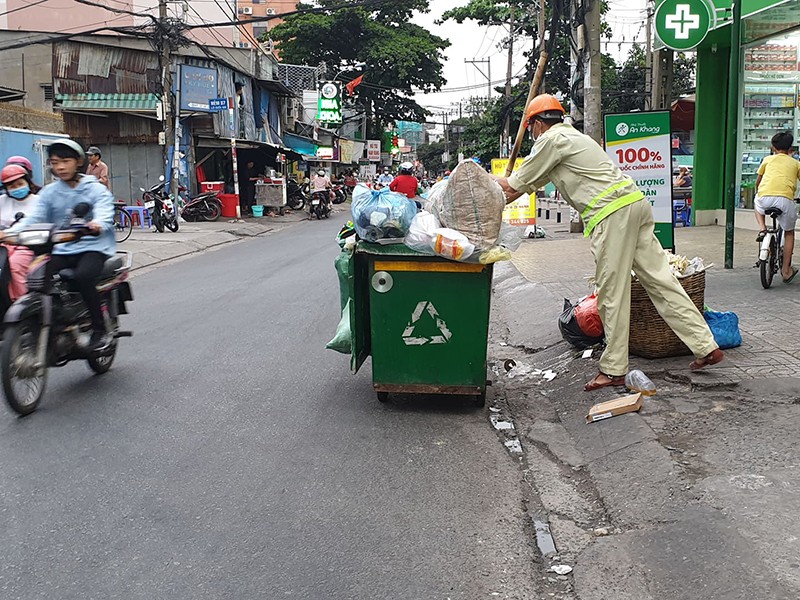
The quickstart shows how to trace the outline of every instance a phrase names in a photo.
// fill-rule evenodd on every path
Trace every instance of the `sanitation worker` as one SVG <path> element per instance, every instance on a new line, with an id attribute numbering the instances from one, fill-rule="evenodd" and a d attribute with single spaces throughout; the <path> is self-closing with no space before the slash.
<path id="1" fill-rule="evenodd" d="M 664 320 L 696 356 L 689 368 L 696 370 L 721 362 L 724 357 L 704 319 L 670 270 L 667 257 L 654 233 L 654 221 L 650 204 L 631 178 L 623 174 L 594 140 L 563 123 L 564 109 L 554 96 L 543 94 L 532 99 L 526 108 L 527 126 L 534 139 L 533 149 L 519 168 L 508 178 L 497 178 L 509 203 L 525 193 L 532 194 L 548 182 L 552 182 L 567 202 L 580 213 L 584 223 L 584 235 L 591 238 L 591 249 L 595 260 L 599 315 L 603 323 L 607 344 L 599 363 L 599 373 L 584 386 L 586 391 L 623 384 L 628 368 L 631 274 L 633 270 Z"/>

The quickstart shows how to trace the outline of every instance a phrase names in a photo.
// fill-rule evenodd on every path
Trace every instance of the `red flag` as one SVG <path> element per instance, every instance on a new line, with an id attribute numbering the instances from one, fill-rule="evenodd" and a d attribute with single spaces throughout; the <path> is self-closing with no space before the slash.
<path id="1" fill-rule="evenodd" d="M 362 83 L 363 79 L 363 74 L 356 78 L 345 85 L 348 92 L 351 97 L 354 93 L 354 90 L 358 85 Z"/>

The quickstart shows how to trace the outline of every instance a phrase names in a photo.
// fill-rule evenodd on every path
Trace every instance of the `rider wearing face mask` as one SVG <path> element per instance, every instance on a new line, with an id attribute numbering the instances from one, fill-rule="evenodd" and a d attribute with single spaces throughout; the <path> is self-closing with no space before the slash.
<path id="1" fill-rule="evenodd" d="M 525 193 L 533 194 L 549 181 L 553 183 L 565 201 L 582 215 L 586 237 L 591 237 L 591 250 L 596 262 L 596 282 L 598 290 L 598 311 L 603 323 L 607 346 L 600 359 L 598 375 L 584 386 L 588 392 L 603 387 L 623 385 L 628 368 L 628 355 L 631 297 L 631 270 L 636 275 L 662 317 L 696 357 L 689 367 L 695 370 L 720 362 L 724 357 L 705 321 L 669 268 L 668 260 L 654 232 L 654 220 L 651 205 L 633 180 L 617 167 L 598 143 L 562 121 L 565 112 L 559 101 L 551 95 L 543 94 L 532 99 L 526 109 L 526 121 L 534 140 L 532 152 L 509 178 L 497 178 L 509 203 Z"/>
<path id="2" fill-rule="evenodd" d="M 3 168 L 0 174 L 0 179 L 5 193 L 0 196 L 0 227 L 5 228 L 9 227 L 16 221 L 16 215 L 20 213 L 24 215 L 32 213 L 38 202 L 38 196 L 32 192 L 33 184 L 25 167 L 17 164 L 9 164 Z M 22 246 L 7 245 L 11 278 L 9 289 L 9 295 L 12 301 L 27 293 L 27 279 L 28 269 L 34 255 L 31 250 Z"/>

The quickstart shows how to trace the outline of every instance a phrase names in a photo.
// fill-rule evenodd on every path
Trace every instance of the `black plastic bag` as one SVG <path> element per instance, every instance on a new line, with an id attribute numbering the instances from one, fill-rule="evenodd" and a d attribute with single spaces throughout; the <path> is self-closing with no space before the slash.
<path id="1" fill-rule="evenodd" d="M 564 299 L 564 310 L 558 320 L 558 326 L 564 340 L 581 350 L 595 345 L 603 341 L 603 337 L 593 337 L 585 334 L 579 325 L 574 311 L 578 303 L 573 306 L 568 299 Z"/>

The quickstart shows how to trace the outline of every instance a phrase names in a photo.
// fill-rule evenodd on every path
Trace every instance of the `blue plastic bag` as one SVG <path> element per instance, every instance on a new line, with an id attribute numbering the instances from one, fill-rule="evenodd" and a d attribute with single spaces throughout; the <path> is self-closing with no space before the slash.
<path id="1" fill-rule="evenodd" d="M 352 203 L 352 215 L 356 231 L 361 239 L 370 242 L 388 238 L 403 238 L 406 234 L 413 219 L 417 212 L 417 205 L 404 194 L 393 192 L 386 188 L 379 190 L 373 190 L 363 185 L 359 185 L 354 189 Z"/>
<path id="2" fill-rule="evenodd" d="M 725 349 L 737 347 L 742 344 L 742 339 L 738 323 L 738 316 L 733 312 L 720 312 L 709 310 L 704 310 L 704 317 L 713 335 L 716 342 L 721 349 Z"/>

